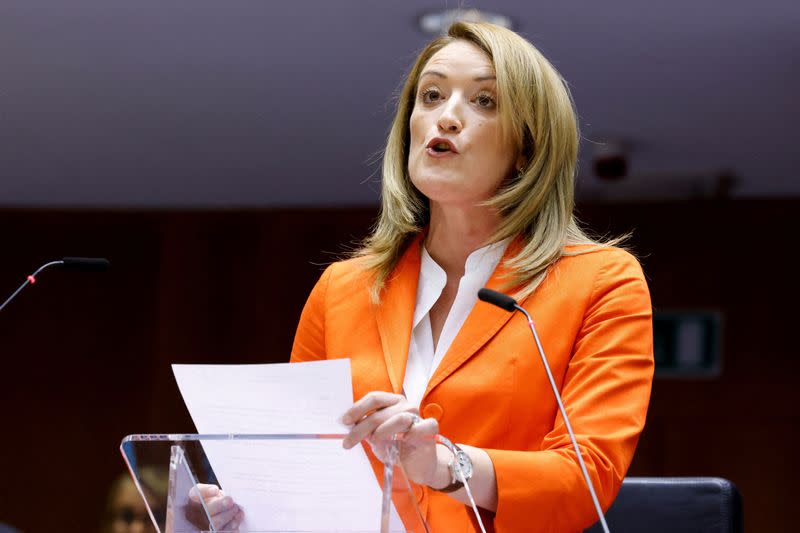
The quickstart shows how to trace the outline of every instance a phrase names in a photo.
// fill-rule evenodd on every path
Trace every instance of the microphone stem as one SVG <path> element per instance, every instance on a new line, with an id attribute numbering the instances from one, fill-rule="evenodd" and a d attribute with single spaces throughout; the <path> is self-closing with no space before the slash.
<path id="1" fill-rule="evenodd" d="M 52 266 L 56 265 L 63 264 L 63 260 L 59 260 L 57 261 L 52 261 L 45 264 L 38 268 L 33 274 L 29 275 L 26 279 L 3 303 L 0 307 L 0 312 L 4 308 L 29 284 L 35 281 L 37 275 L 44 270 Z"/>
<path id="2" fill-rule="evenodd" d="M 592 482 L 584 462 L 568 417 L 549 365 L 531 317 L 527 311 L 516 303 L 514 308 L 524 314 L 531 330 L 553 392 L 576 454 L 581 469 L 589 490 L 590 494 L 604 533 L 610 533 Z"/>

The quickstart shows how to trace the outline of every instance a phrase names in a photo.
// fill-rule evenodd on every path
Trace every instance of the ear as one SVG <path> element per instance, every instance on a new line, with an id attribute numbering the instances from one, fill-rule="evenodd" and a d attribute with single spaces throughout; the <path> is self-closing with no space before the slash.
<path id="1" fill-rule="evenodd" d="M 522 172 L 523 169 L 527 166 L 528 162 L 526 157 L 522 154 L 520 154 L 516 159 L 514 167 L 517 172 L 518 173 Z"/>

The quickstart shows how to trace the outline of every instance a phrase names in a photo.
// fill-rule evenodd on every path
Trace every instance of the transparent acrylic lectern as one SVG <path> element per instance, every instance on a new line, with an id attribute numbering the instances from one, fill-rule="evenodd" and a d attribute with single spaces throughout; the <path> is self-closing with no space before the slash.
<path id="1" fill-rule="evenodd" d="M 343 435 L 240 435 L 153 434 L 147 435 L 129 435 L 123 439 L 120 449 L 156 531 L 160 533 L 221 533 L 227 531 L 301 533 L 337 532 L 342 533 L 430 533 L 417 504 L 421 488 L 409 482 L 400 464 L 395 461 L 396 453 L 389 453 L 388 465 L 368 467 L 374 487 L 354 492 L 345 472 L 326 467 L 321 463 L 334 446 L 340 451 Z M 232 496 L 244 511 L 245 521 L 235 530 L 225 529 L 223 524 L 215 524 L 208 506 L 198 495 L 201 484 L 212 484 L 225 490 L 226 484 L 237 486 L 239 493 Z"/>

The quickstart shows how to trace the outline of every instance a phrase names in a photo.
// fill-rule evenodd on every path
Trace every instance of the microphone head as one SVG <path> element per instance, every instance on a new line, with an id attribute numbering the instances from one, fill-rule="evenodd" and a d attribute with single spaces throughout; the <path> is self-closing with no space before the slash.
<path id="1" fill-rule="evenodd" d="M 78 271 L 99 272 L 108 270 L 110 266 L 110 262 L 104 258 L 69 257 L 64 257 L 62 266 L 64 269 Z"/>
<path id="2" fill-rule="evenodd" d="M 515 311 L 517 303 L 512 297 L 490 289 L 483 288 L 478 291 L 478 298 L 483 301 L 501 308 L 507 311 L 511 312 Z"/>

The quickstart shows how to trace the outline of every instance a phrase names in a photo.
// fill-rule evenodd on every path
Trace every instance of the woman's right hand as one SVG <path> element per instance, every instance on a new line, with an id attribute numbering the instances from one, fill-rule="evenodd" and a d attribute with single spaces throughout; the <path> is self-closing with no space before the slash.
<path id="1" fill-rule="evenodd" d="M 208 526 L 207 519 L 200 503 L 201 496 L 204 501 L 211 517 L 214 528 L 219 531 L 237 531 L 244 518 L 244 511 L 216 485 L 206 484 L 198 484 L 196 489 L 190 490 L 189 500 L 197 505 L 187 509 L 187 518 L 194 524 L 204 529 Z"/>
<path id="2" fill-rule="evenodd" d="M 418 414 L 418 408 L 407 400 L 405 396 L 382 391 L 372 391 L 356 402 L 342 417 L 342 421 L 350 427 L 350 431 L 343 441 L 343 447 L 349 449 L 366 439 L 377 458 L 385 463 L 387 459 L 387 451 L 395 436 L 400 436 L 399 458 L 410 481 L 423 485 L 433 485 L 445 475 L 449 476 L 446 457 L 443 464 L 440 458 L 435 439 L 439 429 L 437 419 L 421 419 Z"/>

